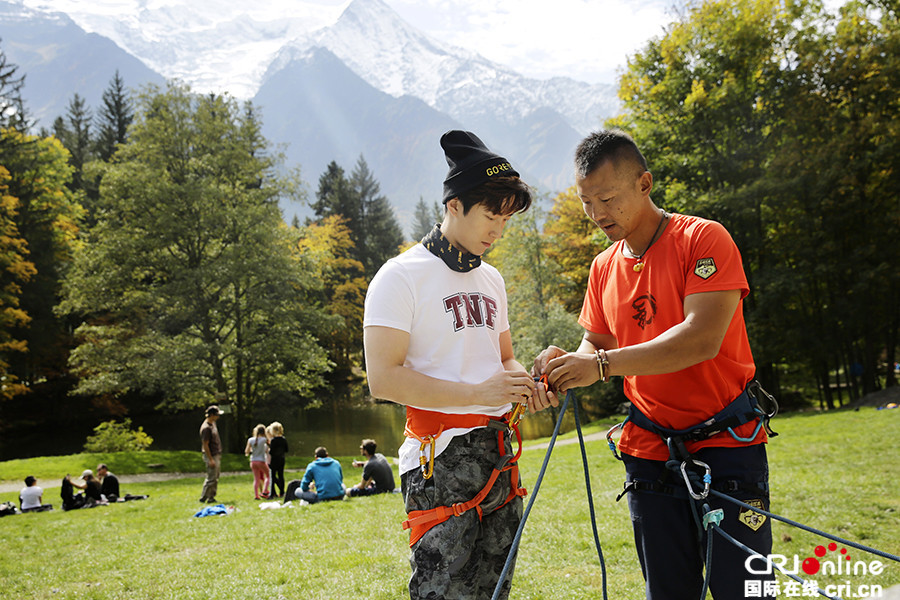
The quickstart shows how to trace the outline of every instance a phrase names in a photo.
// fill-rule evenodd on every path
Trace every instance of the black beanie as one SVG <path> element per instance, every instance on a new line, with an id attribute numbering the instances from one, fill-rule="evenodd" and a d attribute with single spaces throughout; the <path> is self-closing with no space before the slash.
<path id="1" fill-rule="evenodd" d="M 445 133 L 439 141 L 444 150 L 449 169 L 444 185 L 443 203 L 446 204 L 451 199 L 488 181 L 493 177 L 508 176 L 519 176 L 506 159 L 491 152 L 475 134 L 467 131 L 452 130 Z"/>

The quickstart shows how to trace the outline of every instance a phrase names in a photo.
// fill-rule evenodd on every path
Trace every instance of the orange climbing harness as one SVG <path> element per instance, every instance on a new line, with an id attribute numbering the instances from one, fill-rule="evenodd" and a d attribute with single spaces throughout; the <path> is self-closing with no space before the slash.
<path id="1" fill-rule="evenodd" d="M 451 506 L 441 506 L 428 510 L 409 511 L 407 520 L 402 523 L 403 529 L 410 529 L 410 546 L 414 545 L 428 530 L 454 516 L 459 516 L 474 508 L 481 520 L 483 513 L 481 505 L 502 472 L 510 471 L 511 492 L 495 510 L 505 505 L 517 496 L 526 496 L 527 490 L 519 486 L 518 460 L 521 453 L 521 435 L 517 425 L 525 409 L 525 404 L 517 403 L 511 411 L 501 418 L 475 414 L 450 414 L 423 410 L 408 406 L 405 434 L 409 437 L 417 439 L 420 443 L 420 466 L 423 478 L 428 479 L 434 475 L 435 442 L 445 429 L 488 427 L 497 430 L 498 447 L 501 457 L 485 485 L 478 494 L 467 502 L 455 503 Z M 515 455 L 504 454 L 504 436 L 506 432 L 515 433 L 518 449 Z"/>

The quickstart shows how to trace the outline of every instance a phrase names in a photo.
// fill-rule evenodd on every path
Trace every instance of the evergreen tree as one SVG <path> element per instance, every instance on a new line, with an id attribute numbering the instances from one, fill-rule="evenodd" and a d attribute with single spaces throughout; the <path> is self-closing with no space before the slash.
<path id="1" fill-rule="evenodd" d="M 336 215 L 342 216 L 356 241 L 362 230 L 361 224 L 362 212 L 358 195 L 354 194 L 343 169 L 333 160 L 327 165 L 325 172 L 320 176 L 318 189 L 316 193 L 316 201 L 312 204 L 312 208 L 319 219 Z"/>
<path id="2" fill-rule="evenodd" d="M 361 225 L 357 245 L 357 257 L 364 266 L 366 279 L 371 280 L 385 261 L 396 255 L 403 241 L 402 230 L 394 215 L 393 210 L 387 198 L 380 194 L 380 185 L 375 179 L 363 157 L 360 156 L 350 178 L 351 189 L 359 198 L 359 205 L 362 212 Z"/>
<path id="3" fill-rule="evenodd" d="M 91 133 L 92 110 L 86 105 L 85 100 L 76 92 L 68 104 L 66 118 L 58 118 L 54 121 L 53 132 L 70 154 L 69 163 L 74 169 L 70 186 L 73 191 L 83 191 L 85 187 L 84 169 L 86 164 L 93 159 L 94 155 Z"/>
<path id="4" fill-rule="evenodd" d="M 434 225 L 441 222 L 443 218 L 443 208 L 435 201 L 432 207 L 429 207 L 421 196 L 415 208 L 413 225 L 411 234 L 413 243 L 419 241 L 433 229 Z"/>
<path id="5" fill-rule="evenodd" d="M 0 128 L 14 128 L 27 133 L 31 125 L 27 117 L 20 90 L 24 87 L 25 75 L 17 76 L 18 69 L 16 65 L 9 63 L 4 51 L 0 48 Z"/>
<path id="6" fill-rule="evenodd" d="M 100 160 L 107 161 L 111 158 L 117 146 L 125 143 L 127 139 L 127 130 L 134 118 L 133 103 L 125 88 L 123 80 L 117 70 L 108 87 L 104 92 L 102 98 L 103 106 L 97 117 L 97 136 L 95 142 L 95 151 Z"/>
<path id="7" fill-rule="evenodd" d="M 380 194 L 380 186 L 370 171 L 365 159 L 361 155 L 349 179 L 341 167 L 333 160 L 320 177 L 315 202 L 312 207 L 319 220 L 331 216 L 340 216 L 349 230 L 354 244 L 353 258 L 364 265 L 366 278 L 370 280 L 385 261 L 396 254 L 402 242 L 402 232 L 387 198 Z"/>

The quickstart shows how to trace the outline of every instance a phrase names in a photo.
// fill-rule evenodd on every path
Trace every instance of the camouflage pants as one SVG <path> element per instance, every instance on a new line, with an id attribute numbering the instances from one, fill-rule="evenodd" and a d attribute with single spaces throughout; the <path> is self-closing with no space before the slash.
<path id="1" fill-rule="evenodd" d="M 453 599 L 458 600 L 490 598 L 498 581 L 522 515 L 522 499 L 517 497 L 499 509 L 494 508 L 506 499 L 510 491 L 510 471 L 500 475 L 482 505 L 484 514 L 480 521 L 475 508 L 435 526 L 412 546 L 410 561 L 413 570 L 409 585 L 411 600 Z M 424 510 L 470 500 L 482 489 L 500 458 L 496 429 L 480 428 L 454 439 L 445 451 L 436 458 L 433 478 L 424 480 L 420 468 L 403 474 L 401 480 L 407 511 Z M 508 598 L 514 566 L 514 561 L 505 580 L 500 598 Z M 505 438 L 505 453 L 512 454 L 508 434 Z"/>

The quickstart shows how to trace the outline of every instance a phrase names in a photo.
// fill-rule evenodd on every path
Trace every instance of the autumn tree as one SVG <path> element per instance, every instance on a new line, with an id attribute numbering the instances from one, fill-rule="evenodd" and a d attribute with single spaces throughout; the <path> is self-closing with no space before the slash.
<path id="1" fill-rule="evenodd" d="M 824 404 L 832 407 L 839 398 L 832 392 L 847 389 L 850 401 L 880 388 L 882 376 L 886 385 L 897 383 L 893 372 L 900 326 L 900 274 L 886 249 L 895 245 L 900 232 L 897 204 L 900 190 L 896 175 L 900 170 L 900 104 L 895 87 L 900 84 L 900 27 L 896 12 L 875 10 L 871 4 L 852 2 L 845 5 L 836 19 L 818 19 L 798 28 L 793 46 L 795 58 L 782 75 L 784 83 L 770 99 L 771 110 L 783 119 L 768 174 L 759 183 L 760 194 L 768 197 L 768 240 L 779 256 L 761 276 L 772 292 L 760 301 L 760 327 L 769 342 L 782 348 L 787 338 L 800 347 L 783 349 L 787 355 L 804 358 L 823 393 Z"/>
<path id="2" fill-rule="evenodd" d="M 15 375 L 9 371 L 10 361 L 9 357 L 13 353 L 23 353 L 27 351 L 27 343 L 13 336 L 13 331 L 19 331 L 30 322 L 30 317 L 20 307 L 20 298 L 23 284 L 27 283 L 35 274 L 34 264 L 27 260 L 28 250 L 26 241 L 20 237 L 16 223 L 18 199 L 8 194 L 8 182 L 11 176 L 5 167 L 0 166 L 0 276 L 0 336 L 0 402 L 27 391 Z"/>
<path id="3" fill-rule="evenodd" d="M 330 358 L 336 365 L 336 371 L 346 373 L 358 362 L 362 344 L 362 331 L 363 311 L 367 285 L 363 264 L 353 257 L 354 243 L 344 218 L 339 215 L 331 215 L 316 223 L 310 224 L 301 230 L 297 248 L 300 253 L 310 261 L 313 277 L 323 285 L 312 296 L 317 305 L 334 318 L 327 321 L 322 339 L 329 351 Z"/>
<path id="4" fill-rule="evenodd" d="M 13 329 L 13 337 L 27 343 L 27 351 L 10 357 L 10 371 L 22 382 L 31 386 L 39 382 L 58 380 L 66 375 L 66 366 L 71 340 L 68 325 L 54 314 L 54 308 L 60 299 L 62 279 L 78 244 L 78 226 L 83 210 L 67 186 L 73 170 L 67 163 L 68 154 L 58 140 L 27 135 L 12 129 L 0 130 L 0 163 L 8 171 L 7 194 L 17 199 L 14 220 L 19 236 L 27 245 L 28 259 L 36 271 L 27 281 L 21 283 L 19 307 L 28 317 L 28 323 Z"/>
<path id="5" fill-rule="evenodd" d="M 608 124 L 629 128 L 647 155 L 655 181 L 654 198 L 666 208 L 719 220 L 728 227 L 741 251 L 752 294 L 743 303 L 760 380 L 777 393 L 784 373 L 797 372 L 804 378 L 813 378 L 831 406 L 831 373 L 843 374 L 842 386 L 869 391 L 893 381 L 891 373 L 875 375 L 884 357 L 894 357 L 897 344 L 897 273 L 882 250 L 898 237 L 896 155 L 898 59 L 898 13 L 878 2 L 848 2 L 834 18 L 816 0 L 713 0 L 690 6 L 683 16 L 630 60 L 619 89 L 626 111 Z"/>
<path id="6" fill-rule="evenodd" d="M 574 185 L 555 197 L 543 232 L 549 239 L 545 251 L 560 267 L 560 282 L 556 294 L 568 312 L 580 312 L 587 284 L 590 266 L 595 256 L 609 245 L 609 241 L 600 229 L 584 214 L 582 202 Z"/>

